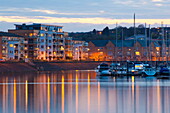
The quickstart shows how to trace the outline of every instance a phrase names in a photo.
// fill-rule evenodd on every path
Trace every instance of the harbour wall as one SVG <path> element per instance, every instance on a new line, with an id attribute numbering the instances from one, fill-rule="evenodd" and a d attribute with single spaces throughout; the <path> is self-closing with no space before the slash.
<path id="1" fill-rule="evenodd" d="M 13 72 L 28 72 L 45 71 L 51 71 L 68 70 L 94 70 L 99 64 L 103 62 L 104 61 L 100 61 L 94 62 L 95 61 L 92 61 L 88 62 L 34 62 L 30 64 L 30 63 L 13 62 L 1 62 L 0 65 L 0 73 Z M 157 63 L 158 65 L 163 64 L 163 62 L 159 62 Z M 106 63 L 110 64 L 113 62 L 107 62 Z M 152 63 L 155 65 L 155 62 Z M 124 63 L 126 63 L 125 61 Z"/>

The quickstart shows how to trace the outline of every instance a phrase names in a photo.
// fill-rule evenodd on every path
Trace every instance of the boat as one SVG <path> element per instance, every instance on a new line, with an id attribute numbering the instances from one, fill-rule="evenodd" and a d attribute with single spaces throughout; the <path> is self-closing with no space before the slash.
<path id="1" fill-rule="evenodd" d="M 144 76 L 155 76 L 156 74 L 156 69 L 155 69 L 151 67 L 147 67 L 143 69 L 142 74 Z"/>
<path id="2" fill-rule="evenodd" d="M 98 65 L 96 69 L 96 71 L 97 75 L 104 76 L 106 76 L 111 75 L 110 68 L 109 70 L 109 65 L 106 63 L 102 63 Z"/>
<path id="3" fill-rule="evenodd" d="M 159 74 L 162 75 L 169 75 L 170 73 L 169 69 L 165 66 L 162 66 L 160 69 Z"/>

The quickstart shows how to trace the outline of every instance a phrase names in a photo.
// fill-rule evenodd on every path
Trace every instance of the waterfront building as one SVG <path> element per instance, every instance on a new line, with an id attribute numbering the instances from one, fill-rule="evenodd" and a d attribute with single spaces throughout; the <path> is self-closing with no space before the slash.
<path id="1" fill-rule="evenodd" d="M 88 57 L 90 60 L 97 61 L 128 61 L 126 60 L 133 61 L 158 61 L 162 59 L 161 56 L 162 58 L 161 50 L 162 48 L 158 41 L 155 41 L 153 40 L 150 42 L 143 40 L 134 41 L 134 40 L 113 40 L 93 40 L 89 42 L 88 47 L 89 51 L 88 52 Z"/>
<path id="2" fill-rule="evenodd" d="M 24 52 L 23 47 L 24 49 L 24 39 L 23 37 L 12 33 L 4 32 L 0 32 L 0 59 L 7 60 L 24 60 L 24 54 L 25 56 Z"/>
<path id="3" fill-rule="evenodd" d="M 84 60 L 88 60 L 88 50 L 87 45 L 88 47 L 88 42 L 81 40 L 75 40 L 74 38 L 73 43 L 73 60 L 79 60 L 77 61 Z"/>
<path id="4" fill-rule="evenodd" d="M 27 58 L 37 60 L 53 61 L 56 60 L 65 60 L 69 55 L 69 59 L 73 55 L 69 54 L 68 49 L 70 47 L 71 49 L 71 46 L 66 46 L 65 43 L 65 42 L 69 43 L 70 40 L 70 43 L 72 39 L 68 37 L 65 37 L 64 33 L 62 30 L 62 26 L 53 25 L 39 24 L 34 23 L 29 25 L 24 24 L 20 25 L 16 24 L 15 23 L 16 29 L 9 30 L 10 33 L 14 33 L 18 35 L 20 35 L 24 37 L 26 43 L 25 44 L 24 50 L 25 52 L 25 58 Z"/>

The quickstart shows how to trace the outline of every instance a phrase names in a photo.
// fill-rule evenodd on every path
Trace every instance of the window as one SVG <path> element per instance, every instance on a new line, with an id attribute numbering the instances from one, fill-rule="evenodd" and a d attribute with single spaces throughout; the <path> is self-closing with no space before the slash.
<path id="1" fill-rule="evenodd" d="M 39 35 L 42 37 L 45 35 L 42 33 Z"/>
<path id="2" fill-rule="evenodd" d="M 44 39 L 41 39 L 41 42 L 44 42 Z"/>
<path id="3" fill-rule="evenodd" d="M 11 47 L 13 47 L 13 44 L 8 45 Z"/>
<path id="4" fill-rule="evenodd" d="M 30 33 L 29 35 L 30 37 L 33 36 L 33 33 Z"/>
<path id="5" fill-rule="evenodd" d="M 140 55 L 140 52 L 138 51 L 134 53 L 137 55 Z"/>
<path id="6" fill-rule="evenodd" d="M 44 48 L 43 44 L 42 46 L 41 44 L 41 48 Z"/>

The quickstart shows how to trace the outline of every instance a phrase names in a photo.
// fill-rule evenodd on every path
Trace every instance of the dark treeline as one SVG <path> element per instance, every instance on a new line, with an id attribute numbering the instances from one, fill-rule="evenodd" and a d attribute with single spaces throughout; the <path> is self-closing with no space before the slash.
<path id="1" fill-rule="evenodd" d="M 73 39 L 88 40 L 115 40 L 116 38 L 116 28 L 112 29 L 109 29 L 109 27 L 105 27 L 102 31 L 97 31 L 99 30 L 93 29 L 93 30 L 89 32 L 85 32 L 69 33 L 69 36 L 75 38 Z M 168 38 L 168 40 L 170 36 L 169 32 L 170 34 L 170 27 L 164 27 L 164 29 L 163 31 L 161 27 L 155 28 L 151 28 L 149 31 L 149 28 L 145 28 L 144 25 L 140 24 L 142 25 L 139 25 L 139 26 L 135 28 L 136 30 L 136 35 L 145 35 L 145 30 L 148 38 L 149 37 L 149 33 L 152 39 L 161 39 L 163 35 L 162 36 L 164 30 L 164 36 Z M 117 28 L 117 38 L 118 40 L 123 38 L 124 39 L 128 37 L 130 37 L 134 35 L 134 31 L 134 27 L 128 27 L 130 28 L 119 26 Z"/>

